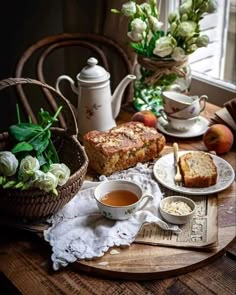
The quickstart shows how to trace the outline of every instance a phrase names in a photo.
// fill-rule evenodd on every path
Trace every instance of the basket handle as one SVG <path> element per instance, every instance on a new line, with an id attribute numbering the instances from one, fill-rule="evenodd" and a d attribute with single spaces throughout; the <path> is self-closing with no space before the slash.
<path id="1" fill-rule="evenodd" d="M 51 86 L 45 83 L 43 83 L 37 80 L 29 78 L 9 78 L 0 81 L 0 90 L 2 90 L 8 87 L 17 85 L 22 84 L 31 84 L 40 86 L 49 90 L 56 94 L 58 97 L 59 101 L 58 105 L 62 105 L 64 114 L 65 114 L 67 128 L 66 129 L 67 134 L 71 136 L 76 136 L 78 135 L 78 131 L 77 122 L 72 108 L 70 103 L 64 96 Z"/>

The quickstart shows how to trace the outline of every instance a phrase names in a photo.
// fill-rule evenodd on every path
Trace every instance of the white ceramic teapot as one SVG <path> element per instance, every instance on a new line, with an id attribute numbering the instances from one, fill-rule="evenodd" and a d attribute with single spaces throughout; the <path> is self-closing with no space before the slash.
<path id="1" fill-rule="evenodd" d="M 115 126 L 116 126 L 115 119 L 118 115 L 120 110 L 122 96 L 126 86 L 130 82 L 136 78 L 136 76 L 129 74 L 121 81 L 112 95 L 111 96 L 110 81 L 110 74 L 101 66 L 97 65 L 98 61 L 92 57 L 87 60 L 87 66 L 85 66 L 77 76 L 78 88 L 75 84 L 74 80 L 67 75 L 63 75 L 57 78 L 56 85 L 56 89 L 60 92 L 59 85 L 62 80 L 68 80 L 72 89 L 78 96 L 78 104 L 77 108 L 78 126 L 80 136 L 82 136 L 89 131 L 94 130 L 105 131 Z"/>

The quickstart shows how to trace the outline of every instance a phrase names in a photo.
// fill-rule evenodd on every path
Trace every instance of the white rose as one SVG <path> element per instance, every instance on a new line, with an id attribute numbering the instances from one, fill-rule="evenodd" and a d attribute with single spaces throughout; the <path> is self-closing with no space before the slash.
<path id="1" fill-rule="evenodd" d="M 35 172 L 32 184 L 33 184 L 34 187 L 38 188 L 47 192 L 52 192 L 56 194 L 57 194 L 56 188 L 58 184 L 58 180 L 57 177 L 50 172 L 44 173 L 43 171 L 39 170 Z"/>
<path id="2" fill-rule="evenodd" d="M 153 16 L 150 16 L 149 19 L 150 25 L 153 32 L 158 32 L 156 31 L 160 30 L 163 25 L 163 23 L 158 21 L 158 19 Z"/>
<path id="3" fill-rule="evenodd" d="M 191 47 L 190 45 L 188 49 L 187 49 L 189 53 L 191 53 L 195 52 L 198 48 L 196 44 L 192 44 Z"/>
<path id="4" fill-rule="evenodd" d="M 186 57 L 184 49 L 180 47 L 175 47 L 173 50 L 172 54 L 171 55 L 172 58 L 176 61 L 181 61 Z"/>
<path id="5" fill-rule="evenodd" d="M 179 19 L 179 17 L 178 12 L 170 12 L 168 16 L 168 20 L 170 24 L 171 23 Z"/>
<path id="6" fill-rule="evenodd" d="M 139 33 L 136 33 L 132 31 L 130 32 L 127 33 L 127 34 L 130 39 L 135 42 L 139 42 L 143 40 L 143 35 Z"/>
<path id="7" fill-rule="evenodd" d="M 196 45 L 199 47 L 206 47 L 208 45 L 209 41 L 209 37 L 206 35 L 201 35 L 203 36 L 199 36 L 196 41 Z"/>
<path id="8" fill-rule="evenodd" d="M 136 18 L 131 22 L 131 26 L 132 32 L 136 33 L 140 33 L 140 34 L 144 32 L 145 31 L 147 27 L 146 23 L 139 18 Z"/>
<path id="9" fill-rule="evenodd" d="M 205 12 L 210 13 L 211 13 L 215 12 L 217 8 L 217 4 L 215 0 L 208 0 L 208 4 L 207 11 Z"/>
<path id="10" fill-rule="evenodd" d="M 126 16 L 131 16 L 135 14 L 136 12 L 136 6 L 135 2 L 131 1 L 128 2 L 123 4 L 122 7 L 121 12 Z"/>
<path id="11" fill-rule="evenodd" d="M 167 37 L 162 37 L 156 41 L 155 47 L 153 51 L 154 54 L 160 56 L 160 57 L 164 57 L 169 55 L 171 54 L 176 43 L 176 40 L 172 37 L 165 36 Z"/>
<path id="12" fill-rule="evenodd" d="M 36 171 L 40 169 L 40 165 L 38 159 L 29 155 L 22 159 L 19 168 L 19 172 L 24 182 L 28 180 L 33 176 Z"/>
<path id="13" fill-rule="evenodd" d="M 183 14 L 181 17 L 181 21 L 187 21 L 188 19 L 188 15 L 187 14 Z"/>
<path id="14" fill-rule="evenodd" d="M 0 175 L 7 176 L 11 176 L 15 174 L 18 166 L 18 161 L 14 154 L 9 151 L 4 151 L 0 152 Z"/>
<path id="15" fill-rule="evenodd" d="M 66 183 L 70 176 L 70 169 L 63 163 L 59 164 L 55 163 L 57 164 L 51 164 L 49 169 L 49 173 L 50 172 L 57 177 L 58 181 L 58 185 L 62 186 L 63 185 Z"/>
<path id="16" fill-rule="evenodd" d="M 183 37 L 191 36 L 195 32 L 197 25 L 195 22 L 191 21 L 186 21 L 182 22 L 179 26 L 179 35 Z"/>
<path id="17" fill-rule="evenodd" d="M 179 10 L 181 14 L 187 14 L 191 12 L 192 8 L 192 0 L 188 0 L 186 1 L 180 6 Z"/>
<path id="18" fill-rule="evenodd" d="M 175 34 L 175 30 L 176 30 L 178 26 L 176 22 L 172 22 L 170 26 L 170 32 L 173 36 Z"/>
<path id="19" fill-rule="evenodd" d="M 146 3 L 141 3 L 143 4 L 140 4 L 141 9 L 145 12 L 150 15 L 152 11 L 151 12 L 151 8 L 150 4 Z"/>

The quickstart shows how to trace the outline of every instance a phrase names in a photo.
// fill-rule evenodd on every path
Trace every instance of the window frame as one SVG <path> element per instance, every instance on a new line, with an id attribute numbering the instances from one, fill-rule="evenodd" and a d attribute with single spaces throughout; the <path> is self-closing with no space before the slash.
<path id="1" fill-rule="evenodd" d="M 204 94 L 208 95 L 209 101 L 210 102 L 220 106 L 222 106 L 225 102 L 234 97 L 236 97 L 236 87 L 233 83 L 227 82 L 221 79 L 218 79 L 202 73 L 197 72 L 192 69 L 192 80 L 193 88 L 191 84 L 190 93 L 194 93 L 196 95 L 200 95 Z M 166 29 L 168 25 L 168 13 L 176 9 L 179 4 L 180 4 L 181 0 L 172 0 L 170 1 L 162 1 L 161 13 L 164 17 L 163 21 Z M 221 71 L 220 75 L 222 78 L 224 71 L 224 66 L 225 58 L 226 57 L 222 56 L 221 61 Z M 227 5 L 225 7 L 225 12 L 229 12 L 230 6 L 230 1 L 227 1 Z M 227 36 L 226 32 L 227 28 L 228 18 L 224 25 L 225 29 L 224 35 Z M 223 49 L 225 53 L 226 47 L 226 42 L 224 42 L 224 47 Z M 199 91 L 206 91 L 203 93 L 199 93 Z"/>

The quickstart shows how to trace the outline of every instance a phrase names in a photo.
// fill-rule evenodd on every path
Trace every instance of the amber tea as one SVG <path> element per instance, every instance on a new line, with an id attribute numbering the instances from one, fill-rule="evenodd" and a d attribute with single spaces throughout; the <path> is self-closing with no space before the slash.
<path id="1" fill-rule="evenodd" d="M 103 197 L 102 197 L 100 201 L 105 204 L 107 205 L 114 206 L 127 206 L 136 203 L 139 199 L 134 193 L 129 191 L 123 190 L 117 190 L 106 193 Z"/>

